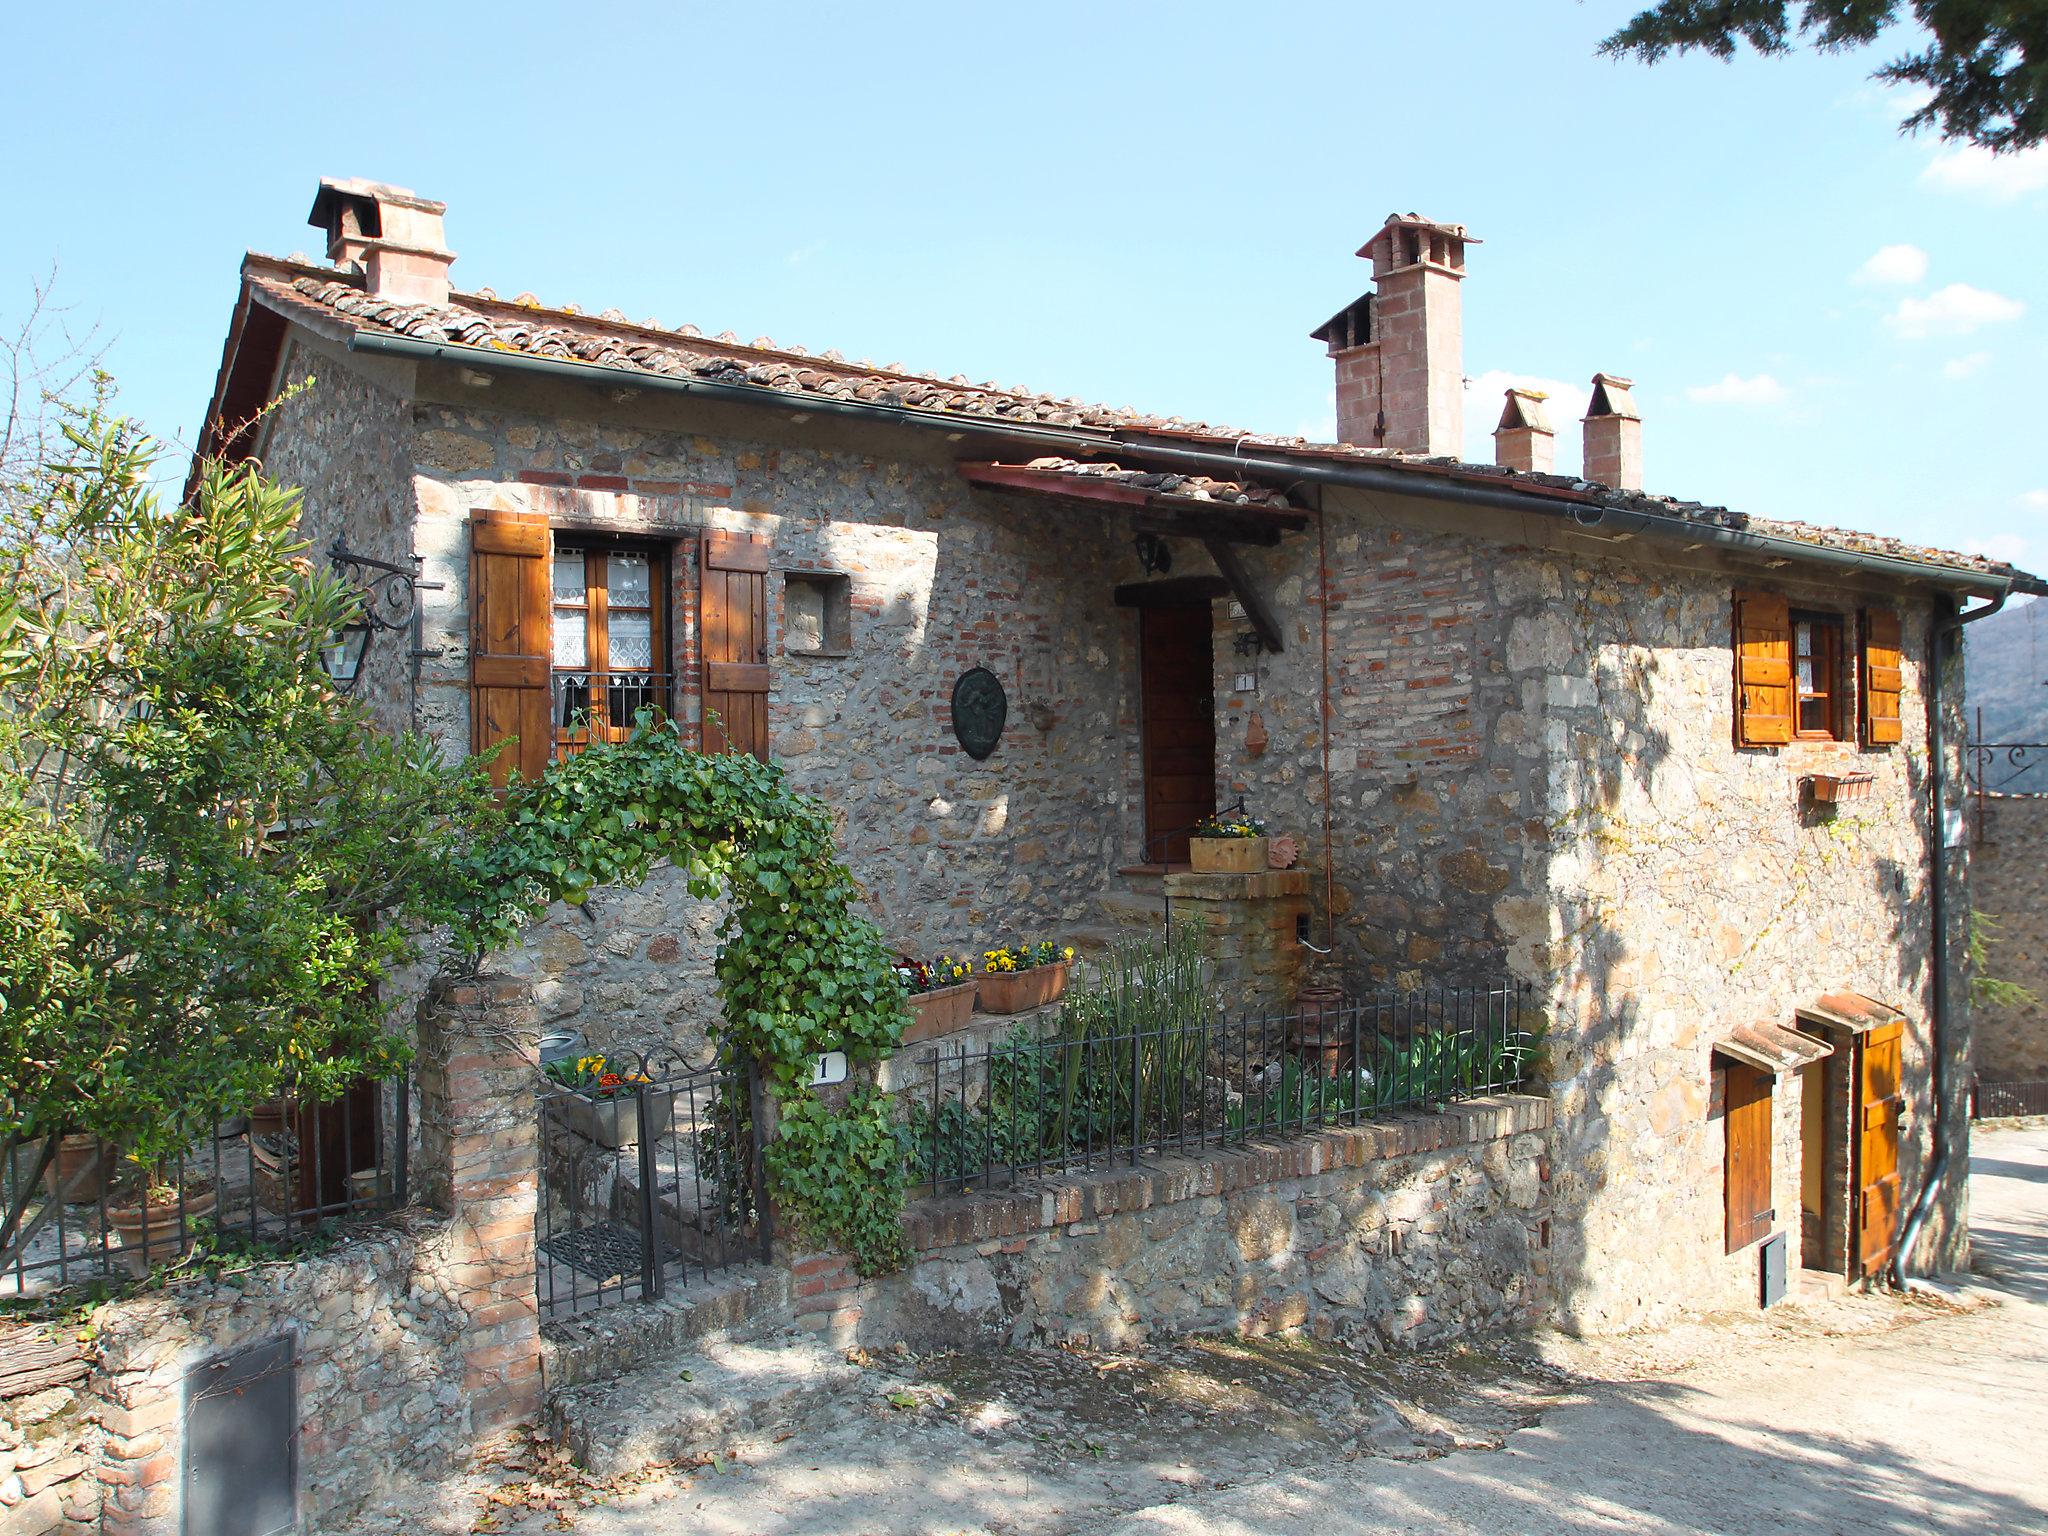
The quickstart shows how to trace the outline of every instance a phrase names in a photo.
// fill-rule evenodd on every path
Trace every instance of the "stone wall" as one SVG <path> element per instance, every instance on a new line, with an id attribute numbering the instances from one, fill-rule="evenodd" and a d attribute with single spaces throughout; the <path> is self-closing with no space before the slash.
<path id="1" fill-rule="evenodd" d="M 96 1515 L 98 1489 L 86 1475 L 96 1430 L 93 1401 L 86 1389 L 86 1350 L 77 1342 L 75 1325 L 0 1322 L 0 1536 L 44 1536 L 66 1529 L 84 1529 Z M 31 1371 L 30 1358 L 43 1362 Z"/>
<path id="2" fill-rule="evenodd" d="M 1973 898 L 1977 910 L 1995 923 L 1988 952 L 1986 974 L 2031 988 L 2037 1000 L 2015 1006 L 1975 1005 L 1971 1070 L 1986 1081 L 2048 1081 L 2048 856 L 2048 796 L 1987 796 L 1982 815 L 1982 843 L 1974 855 Z"/>
<path id="3" fill-rule="evenodd" d="M 1540 1097 L 1508 1096 L 1426 1113 L 1392 1114 L 1352 1128 L 1039 1183 L 1028 1191 L 916 1203 L 905 1220 L 914 1258 L 903 1272 L 863 1281 L 841 1254 L 798 1255 L 789 1261 L 796 1321 L 841 1343 L 883 1347 L 905 1339 L 918 1348 L 1057 1342 L 1127 1347 L 1167 1333 L 1313 1333 L 1370 1348 L 1418 1346 L 1476 1332 L 1534 1325 L 1550 1309 L 1549 1103 Z"/>

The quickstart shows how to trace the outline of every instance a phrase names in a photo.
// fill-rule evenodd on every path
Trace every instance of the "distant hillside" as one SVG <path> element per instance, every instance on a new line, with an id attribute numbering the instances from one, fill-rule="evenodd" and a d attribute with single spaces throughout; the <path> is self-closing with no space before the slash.
<path id="1" fill-rule="evenodd" d="M 2048 601 L 2033 601 L 1973 624 L 1965 630 L 1966 701 L 1968 725 L 1973 738 L 1978 733 L 1978 710 L 1982 711 L 1982 739 L 1994 743 L 2048 743 Z M 2032 755 L 2027 767 L 2015 771 L 2002 757 L 1989 764 L 1987 788 L 2048 793 L 2048 750 Z"/>

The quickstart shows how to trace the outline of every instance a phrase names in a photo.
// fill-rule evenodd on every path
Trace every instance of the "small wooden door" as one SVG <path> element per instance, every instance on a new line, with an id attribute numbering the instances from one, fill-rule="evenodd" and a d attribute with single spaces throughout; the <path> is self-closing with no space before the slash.
<path id="1" fill-rule="evenodd" d="M 1140 694 L 1146 847 L 1146 859 L 1182 864 L 1189 858 L 1187 829 L 1216 810 L 1216 781 L 1212 623 L 1207 603 L 1188 607 L 1150 607 L 1141 609 Z"/>
<path id="2" fill-rule="evenodd" d="M 1724 1177 L 1726 1252 L 1733 1253 L 1770 1235 L 1776 1219 L 1772 1199 L 1772 1074 L 1745 1063 L 1730 1061 L 1724 1070 L 1724 1123 L 1726 1142 Z"/>
<path id="3" fill-rule="evenodd" d="M 1899 1140 L 1902 1107 L 1901 1074 L 1903 1023 L 1893 1023 L 1861 1035 L 1858 1048 L 1857 1103 L 1857 1251 L 1861 1272 L 1866 1275 L 1881 1269 L 1891 1258 L 1898 1234 L 1900 1206 Z"/>
<path id="4" fill-rule="evenodd" d="M 700 626 L 703 661 L 703 750 L 707 753 L 737 750 L 767 761 L 769 754 L 767 703 L 769 681 L 766 581 L 769 564 L 769 542 L 758 536 L 711 531 L 704 536 L 700 574 Z"/>

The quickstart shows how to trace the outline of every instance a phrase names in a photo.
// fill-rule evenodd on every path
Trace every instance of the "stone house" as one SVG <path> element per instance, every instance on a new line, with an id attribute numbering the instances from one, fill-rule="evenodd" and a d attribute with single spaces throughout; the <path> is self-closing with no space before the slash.
<path id="1" fill-rule="evenodd" d="M 206 444 L 302 486 L 315 545 L 418 574 L 417 621 L 368 638 L 355 685 L 382 718 L 466 751 L 504 742 L 500 772 L 528 771 L 658 704 L 710 747 L 768 755 L 834 808 L 846 856 L 886 934 L 912 951 L 969 950 L 1001 935 L 1085 936 L 1151 918 L 1164 887 L 1211 923 L 1228 987 L 1248 1002 L 1285 1003 L 1318 953 L 1351 990 L 1515 975 L 1534 986 L 1547 1013 L 1552 1277 L 1562 1320 L 1587 1329 L 1642 1324 L 1687 1308 L 1756 1302 L 1760 1250 L 1849 1277 L 1963 1262 L 1966 1008 L 1956 973 L 1967 869 L 1942 787 L 1959 783 L 1959 623 L 2043 582 L 1993 561 L 1648 494 L 1629 380 L 1595 377 L 1583 480 L 1551 473 L 1554 429 L 1538 396 L 1509 393 L 1490 465 L 1460 462 L 1462 227 L 1396 215 L 1365 243 L 1373 286 L 1314 332 L 1337 375 L 1337 444 L 1243 432 L 785 346 L 453 287 L 441 204 L 378 183 L 323 181 L 313 208 L 327 260 L 246 258 Z M 713 915 L 664 877 L 537 930 L 531 955 L 546 1016 L 599 1040 L 702 1031 Z M 1237 799 L 1300 847 L 1300 867 L 1218 884 L 1180 872 L 1189 823 Z M 993 748 L 970 753 L 954 730 L 954 692 L 967 677 L 1006 708 Z"/>

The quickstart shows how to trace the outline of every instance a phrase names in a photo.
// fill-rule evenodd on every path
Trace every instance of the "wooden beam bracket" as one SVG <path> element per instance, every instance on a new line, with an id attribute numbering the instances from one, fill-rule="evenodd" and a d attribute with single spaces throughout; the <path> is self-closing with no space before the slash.
<path id="1" fill-rule="evenodd" d="M 1276 655 L 1283 652 L 1282 633 L 1276 617 L 1263 595 L 1256 588 L 1232 544 L 1220 538 L 1204 539 L 1205 549 L 1228 585 L 1232 594 L 1244 609 L 1246 616 L 1266 650 Z"/>

